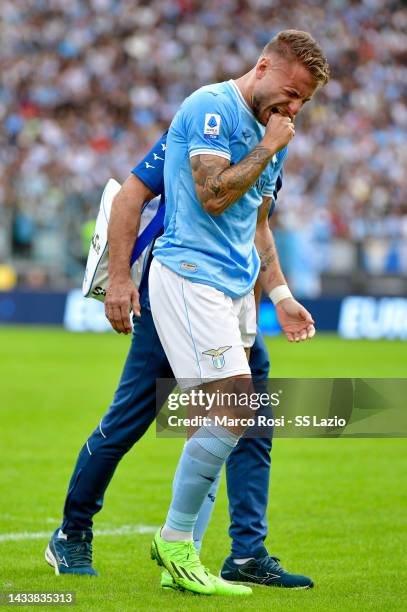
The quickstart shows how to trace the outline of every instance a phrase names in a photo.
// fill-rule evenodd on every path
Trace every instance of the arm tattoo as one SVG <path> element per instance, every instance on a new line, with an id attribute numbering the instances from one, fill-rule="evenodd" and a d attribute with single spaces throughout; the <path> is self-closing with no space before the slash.
<path id="1" fill-rule="evenodd" d="M 268 227 L 269 225 L 269 219 L 268 221 L 270 207 L 273 200 L 273 198 L 269 196 L 263 196 L 262 203 L 258 210 L 257 226 L 260 223 L 266 223 Z"/>
<path id="2" fill-rule="evenodd" d="M 260 272 L 262 288 L 268 293 L 274 285 L 284 284 L 285 280 L 280 265 L 277 251 L 273 236 L 268 223 L 268 212 L 272 198 L 264 195 L 262 204 L 259 208 L 255 242 L 260 261 Z"/>
<path id="3" fill-rule="evenodd" d="M 270 149 L 259 145 L 241 161 L 230 167 L 227 160 L 218 156 L 206 155 L 199 155 L 191 157 L 191 165 L 198 195 L 203 205 L 207 204 L 213 212 L 221 213 L 245 194 L 261 174 L 269 162 L 272 155 Z"/>
<path id="4" fill-rule="evenodd" d="M 271 264 L 273 264 L 276 258 L 276 254 L 275 252 L 274 245 L 270 245 L 269 247 L 259 253 L 260 263 L 260 268 L 261 272 L 266 272 Z"/>

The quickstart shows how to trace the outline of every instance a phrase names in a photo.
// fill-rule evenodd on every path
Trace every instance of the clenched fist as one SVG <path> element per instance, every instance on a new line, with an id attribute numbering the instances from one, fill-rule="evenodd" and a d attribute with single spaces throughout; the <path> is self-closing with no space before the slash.
<path id="1" fill-rule="evenodd" d="M 287 145 L 295 135 L 295 131 L 294 124 L 290 118 L 277 113 L 272 113 L 266 126 L 266 131 L 262 141 L 262 145 L 273 150 L 275 153 L 279 151 Z"/>

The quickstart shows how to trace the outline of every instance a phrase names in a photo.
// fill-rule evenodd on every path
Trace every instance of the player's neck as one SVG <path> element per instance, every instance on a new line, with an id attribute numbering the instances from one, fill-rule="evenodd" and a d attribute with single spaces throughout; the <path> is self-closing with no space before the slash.
<path id="1" fill-rule="evenodd" d="M 255 74 L 255 69 L 253 69 L 247 73 L 239 78 L 235 79 L 235 82 L 249 108 L 253 109 L 252 102 L 252 97 L 253 85 Z"/>

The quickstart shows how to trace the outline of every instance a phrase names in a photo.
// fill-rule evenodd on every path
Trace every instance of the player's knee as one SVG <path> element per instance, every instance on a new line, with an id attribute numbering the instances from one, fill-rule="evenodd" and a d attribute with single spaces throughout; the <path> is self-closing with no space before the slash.
<path id="1" fill-rule="evenodd" d="M 252 404 L 255 391 L 252 379 L 247 376 L 237 376 L 218 381 L 217 390 L 217 404 L 216 409 L 217 413 L 227 418 L 240 429 L 243 430 L 250 426 L 250 420 L 255 416 L 256 406 Z"/>

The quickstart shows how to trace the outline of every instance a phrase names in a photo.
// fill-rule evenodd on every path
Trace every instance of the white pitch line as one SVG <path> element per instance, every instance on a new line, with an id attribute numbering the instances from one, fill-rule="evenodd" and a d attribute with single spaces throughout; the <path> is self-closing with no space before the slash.
<path id="1" fill-rule="evenodd" d="M 155 533 L 158 527 L 146 525 L 124 525 L 118 528 L 97 530 L 93 531 L 95 536 L 113 536 L 122 535 L 145 534 Z M 32 532 L 10 533 L 0 533 L 0 543 L 3 542 L 25 540 L 45 539 L 50 538 L 51 534 L 50 530 L 45 532 Z"/>

